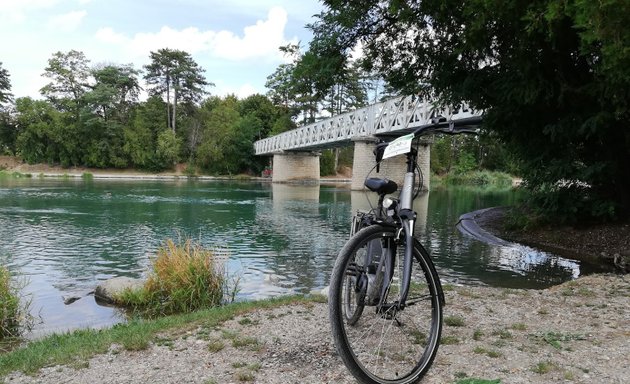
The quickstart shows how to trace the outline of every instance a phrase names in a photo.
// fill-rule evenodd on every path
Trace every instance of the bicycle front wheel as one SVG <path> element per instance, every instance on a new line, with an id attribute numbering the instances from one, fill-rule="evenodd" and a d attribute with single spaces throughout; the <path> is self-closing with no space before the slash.
<path id="1" fill-rule="evenodd" d="M 332 333 L 338 353 L 352 374 L 363 383 L 416 383 L 424 376 L 434 359 L 438 348 L 442 325 L 443 294 L 437 274 L 428 254 L 418 241 L 414 241 L 412 276 L 407 305 L 399 310 L 394 304 L 398 302 L 402 279 L 404 247 L 395 245 L 395 229 L 376 225 L 361 230 L 352 237 L 339 253 L 331 278 L 329 294 L 329 311 Z M 375 242 L 381 242 L 382 257 L 392 260 L 392 279 L 380 279 L 382 285 L 375 287 L 369 285 L 379 281 L 378 274 L 383 272 L 382 263 L 378 265 L 366 265 L 365 259 L 377 264 L 377 257 L 366 257 L 366 252 L 373 252 Z M 358 313 L 355 302 L 347 302 L 348 298 L 354 301 L 358 290 L 365 297 L 363 310 Z M 357 287 L 356 281 L 367 281 L 368 287 Z"/>

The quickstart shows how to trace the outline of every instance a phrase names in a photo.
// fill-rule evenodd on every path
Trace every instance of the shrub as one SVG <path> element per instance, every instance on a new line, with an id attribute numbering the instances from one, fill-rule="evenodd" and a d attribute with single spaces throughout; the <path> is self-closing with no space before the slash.
<path id="1" fill-rule="evenodd" d="M 33 324 L 33 319 L 29 312 L 30 301 L 25 303 L 21 302 L 19 293 L 21 286 L 14 280 L 6 267 L 0 265 L 0 340 L 9 337 L 17 337 L 23 329 L 30 329 Z"/>
<path id="2" fill-rule="evenodd" d="M 447 175 L 444 181 L 447 185 L 459 185 L 482 186 L 491 186 L 503 188 L 510 188 L 512 185 L 512 177 L 505 173 L 489 171 L 470 171 L 472 172 L 460 173 L 452 173 Z"/>
<path id="3" fill-rule="evenodd" d="M 152 268 L 145 284 L 140 290 L 134 291 L 128 290 L 124 292 L 117 298 L 118 302 L 142 313 L 149 316 L 190 312 L 200 309 L 216 306 L 222 303 L 225 286 L 225 277 L 222 268 L 217 262 L 213 252 L 202 247 L 189 239 L 180 244 L 176 244 L 169 238 L 158 251 L 156 258 L 152 260 Z"/>

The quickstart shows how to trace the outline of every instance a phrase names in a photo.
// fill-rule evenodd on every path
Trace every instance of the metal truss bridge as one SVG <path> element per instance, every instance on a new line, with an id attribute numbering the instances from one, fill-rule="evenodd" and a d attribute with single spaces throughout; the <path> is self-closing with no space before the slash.
<path id="1" fill-rule="evenodd" d="M 481 118 L 481 112 L 472 110 L 465 105 L 456 108 L 448 107 L 435 107 L 433 102 L 425 100 L 415 96 L 405 96 L 374 104 L 367 107 L 335 116 L 288 131 L 281 134 L 254 142 L 255 155 L 270 155 L 290 151 L 312 151 L 349 145 L 352 140 L 364 138 L 384 136 L 398 136 L 416 128 L 438 122 L 451 122 L 464 125 L 468 122 L 477 126 Z"/>

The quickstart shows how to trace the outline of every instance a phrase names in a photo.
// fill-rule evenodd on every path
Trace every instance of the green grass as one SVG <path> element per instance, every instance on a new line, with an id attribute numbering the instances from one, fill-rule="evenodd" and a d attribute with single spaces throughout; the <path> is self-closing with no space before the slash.
<path id="1" fill-rule="evenodd" d="M 227 289 L 225 276 L 215 259 L 215 254 L 189 239 L 178 244 L 169 238 L 162 247 L 158 250 L 156 258 L 152 260 L 152 268 L 144 287 L 139 290 L 126 290 L 115 299 L 118 303 L 146 316 L 158 316 L 166 314 L 185 313 L 222 304 L 224 293 Z"/>
<path id="2" fill-rule="evenodd" d="M 478 341 L 482 339 L 485 335 L 484 332 L 478 329 L 476 329 L 473 334 L 473 340 Z"/>
<path id="3" fill-rule="evenodd" d="M 550 361 L 543 361 L 545 362 L 540 362 L 535 366 L 532 369 L 533 372 L 540 374 L 545 374 L 557 369 L 558 369 L 558 366 L 554 363 Z"/>
<path id="4" fill-rule="evenodd" d="M 483 354 L 489 356 L 487 357 L 496 358 L 500 357 L 503 355 L 499 352 L 494 350 L 489 350 L 482 347 L 477 347 L 472 351 L 476 354 Z"/>
<path id="5" fill-rule="evenodd" d="M 26 297 L 21 297 L 21 289 L 26 283 L 15 278 L 6 267 L 0 265 L 0 341 L 11 338 L 18 337 L 23 330 L 28 330 L 33 324 L 33 319 L 29 312 L 30 302 L 30 298 Z"/>
<path id="6" fill-rule="evenodd" d="M 451 345 L 460 343 L 460 339 L 455 336 L 442 336 L 440 340 L 440 343 L 443 345 Z"/>
<path id="7" fill-rule="evenodd" d="M 444 324 L 448 326 L 456 327 L 460 327 L 464 326 L 464 320 L 462 317 L 456 316 L 447 316 L 444 320 Z"/>
<path id="8" fill-rule="evenodd" d="M 120 324 L 108 329 L 98 330 L 79 330 L 69 333 L 51 335 L 39 340 L 31 342 L 22 348 L 0 355 L 0 378 L 14 371 L 21 371 L 27 374 L 32 374 L 44 367 L 58 365 L 68 365 L 79 364 L 98 354 L 106 353 L 112 344 L 120 344 L 127 350 L 143 350 L 153 343 L 158 335 L 168 331 L 175 332 L 203 327 L 211 328 L 220 326 L 223 322 L 256 309 L 268 309 L 286 305 L 310 303 L 310 298 L 301 296 L 289 296 L 253 302 L 241 302 L 185 314 L 166 316 L 155 319 L 137 319 L 125 324 Z"/>
<path id="9" fill-rule="evenodd" d="M 498 379 L 492 380 L 481 379 L 475 378 L 464 378 L 466 379 L 461 379 L 456 381 L 455 384 L 499 384 L 502 382 Z"/>
<path id="10" fill-rule="evenodd" d="M 533 336 L 540 338 L 548 344 L 556 349 L 560 350 L 564 349 L 562 343 L 565 342 L 577 340 L 584 340 L 586 339 L 585 335 L 556 332 L 550 331 L 552 332 L 547 332 Z"/>
<path id="11" fill-rule="evenodd" d="M 10 172 L 12 171 L 0 170 L 0 178 L 31 178 L 33 174 L 27 173 L 21 173 L 16 171 Z"/>

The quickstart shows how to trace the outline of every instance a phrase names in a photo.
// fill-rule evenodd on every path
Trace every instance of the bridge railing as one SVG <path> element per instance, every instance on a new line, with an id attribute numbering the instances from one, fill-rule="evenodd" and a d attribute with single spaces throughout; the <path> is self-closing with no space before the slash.
<path id="1" fill-rule="evenodd" d="M 434 103 L 415 96 L 406 96 L 392 99 L 350 112 L 345 113 L 313 123 L 258 141 L 254 143 L 256 155 L 270 154 L 293 150 L 312 150 L 345 145 L 353 139 L 378 135 L 429 124 L 437 118 L 443 118 L 447 121 L 463 119 L 482 115 L 481 113 L 473 111 L 465 105 L 456 108 L 448 107 L 436 107 Z"/>

